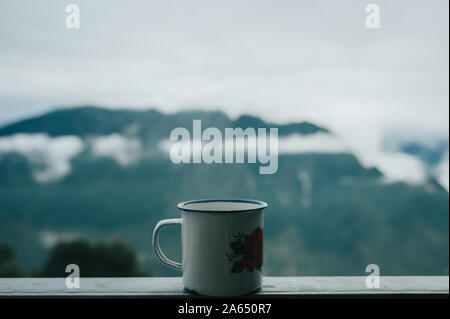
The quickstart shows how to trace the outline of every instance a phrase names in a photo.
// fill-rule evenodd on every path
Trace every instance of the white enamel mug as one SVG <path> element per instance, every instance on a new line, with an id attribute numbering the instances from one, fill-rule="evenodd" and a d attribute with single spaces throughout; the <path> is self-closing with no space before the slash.
<path id="1" fill-rule="evenodd" d="M 263 209 L 267 207 L 266 203 L 258 200 L 236 199 L 207 199 L 187 201 L 176 205 L 181 211 L 181 218 L 162 220 L 156 224 L 153 234 L 153 248 L 157 257 L 163 264 L 182 271 L 184 287 L 201 295 L 216 296 L 234 296 L 248 294 L 260 288 L 262 280 L 263 246 Z M 182 238 L 182 263 L 175 262 L 167 258 L 160 249 L 158 233 L 163 226 L 181 224 Z"/>

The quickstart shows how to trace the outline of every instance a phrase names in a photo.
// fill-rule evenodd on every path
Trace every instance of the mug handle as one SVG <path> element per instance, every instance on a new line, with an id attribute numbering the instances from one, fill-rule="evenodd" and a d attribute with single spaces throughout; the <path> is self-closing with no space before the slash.
<path id="1" fill-rule="evenodd" d="M 159 232 L 161 228 L 165 226 L 172 225 L 181 224 L 183 219 L 179 218 L 175 218 L 177 219 L 167 219 L 159 221 L 156 225 L 153 232 L 152 243 L 154 251 L 158 259 L 164 264 L 170 267 L 181 271 L 182 269 L 182 264 L 171 260 L 165 256 L 160 247 L 159 242 Z"/>

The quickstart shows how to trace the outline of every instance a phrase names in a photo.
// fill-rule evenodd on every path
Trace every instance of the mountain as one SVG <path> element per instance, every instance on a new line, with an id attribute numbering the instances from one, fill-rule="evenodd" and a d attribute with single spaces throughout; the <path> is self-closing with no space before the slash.
<path id="1" fill-rule="evenodd" d="M 137 111 L 83 107 L 56 111 L 0 128 L 0 240 L 15 246 L 19 258 L 29 271 L 37 270 L 44 262 L 49 248 L 58 240 L 81 237 L 86 238 L 121 237 L 137 246 L 141 260 L 153 273 L 160 275 L 180 275 L 156 262 L 151 249 L 151 234 L 158 219 L 177 217 L 176 203 L 189 199 L 215 197 L 255 198 L 268 202 L 270 207 L 265 211 L 264 242 L 264 271 L 266 275 L 364 275 L 366 264 L 379 264 L 382 275 L 448 275 L 449 241 L 449 194 L 433 178 L 421 184 L 387 183 L 379 169 L 365 167 L 349 152 L 327 152 L 307 151 L 279 154 L 277 173 L 272 175 L 258 175 L 257 164 L 173 164 L 161 144 L 175 127 L 192 128 L 193 119 L 201 119 L 203 128 L 216 127 L 221 130 L 227 127 L 278 127 L 280 137 L 298 135 L 304 138 L 333 137 L 333 132 L 308 122 L 279 125 L 266 122 L 254 116 L 244 115 L 233 121 L 221 112 L 194 111 L 165 114 L 155 110 Z M 161 234 L 161 243 L 171 258 L 179 259 L 179 229 L 169 229 Z"/>
<path id="2" fill-rule="evenodd" d="M 169 136 L 171 130 L 176 127 L 192 127 L 192 119 L 198 119 L 212 127 L 222 128 L 227 127 L 249 127 L 258 128 L 275 127 L 273 123 L 266 123 L 260 119 L 249 115 L 243 115 L 234 121 L 229 119 L 223 112 L 188 111 L 167 115 L 153 109 L 144 111 L 132 110 L 111 110 L 89 106 L 77 108 L 58 110 L 39 116 L 8 125 L 0 129 L 0 136 L 5 136 L 17 133 L 45 133 L 52 136 L 76 135 L 82 137 L 90 135 L 105 135 L 115 133 L 126 133 L 129 129 L 134 127 L 138 129 L 141 137 L 160 138 Z M 276 125 L 279 129 L 280 136 L 296 133 L 305 135 L 329 131 L 307 122 L 282 125 Z"/>
<path id="3" fill-rule="evenodd" d="M 444 156 L 447 151 L 448 153 L 449 146 L 448 141 L 442 141 L 433 147 L 428 146 L 421 143 L 415 142 L 411 142 L 405 143 L 399 147 L 402 152 L 416 156 L 422 160 L 428 167 L 432 167 L 436 165 L 441 161 Z"/>

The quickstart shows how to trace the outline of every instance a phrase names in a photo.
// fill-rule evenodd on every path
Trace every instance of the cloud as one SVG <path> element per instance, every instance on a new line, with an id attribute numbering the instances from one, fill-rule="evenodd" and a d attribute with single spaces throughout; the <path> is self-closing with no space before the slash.
<path id="1" fill-rule="evenodd" d="M 98 104 L 113 107 L 147 108 L 153 104 L 166 112 L 184 110 L 191 106 L 203 109 L 221 109 L 233 117 L 243 113 L 253 114 L 270 121 L 287 122 L 306 120 L 328 127 L 346 138 L 346 145 L 358 144 L 355 150 L 365 165 L 379 165 L 388 175 L 421 176 L 418 163 L 413 158 L 381 151 L 380 143 L 387 131 L 396 130 L 406 134 L 427 132 L 448 137 L 448 5 L 448 1 L 421 2 L 380 0 L 382 15 L 382 29 L 374 31 L 364 27 L 366 1 L 316 2 L 286 1 L 277 7 L 270 1 L 245 2 L 232 0 L 226 3 L 198 0 L 174 5 L 170 2 L 134 1 L 132 5 L 121 1 L 109 1 L 107 12 L 103 1 L 80 0 L 79 4 L 86 20 L 75 33 L 61 27 L 62 8 L 57 1 L 43 6 L 33 1 L 0 2 L 0 34 L 2 38 L 0 54 L 0 106 L 0 122 L 4 123 L 46 110 L 50 105 Z M 284 152 L 297 152 L 318 147 L 320 152 L 333 149 L 332 144 L 304 141 L 300 143 L 285 141 Z M 123 17 L 123 23 L 116 23 L 118 15 Z"/>
<path id="2" fill-rule="evenodd" d="M 378 151 L 376 152 L 369 153 L 361 155 L 363 154 L 356 155 L 365 167 L 377 167 L 383 174 L 387 182 L 395 182 L 402 181 L 413 184 L 419 184 L 424 182 L 428 176 L 423 162 L 415 156 L 400 152 L 390 152 Z"/>
<path id="3" fill-rule="evenodd" d="M 72 169 L 70 161 L 84 149 L 85 143 L 79 136 L 73 136 L 51 137 L 46 134 L 39 133 L 35 134 L 23 134 L 21 133 L 10 136 L 0 137 L 0 155 L 8 153 L 18 153 L 24 156 L 30 161 L 32 170 L 33 177 L 37 182 L 42 183 L 57 181 L 70 173 Z M 124 137 L 118 134 L 113 134 L 106 136 L 100 136 L 89 139 L 89 142 L 93 156 L 104 156 L 113 158 L 121 165 L 125 166 L 135 162 L 140 154 L 141 146 L 141 142 L 137 139 Z"/>
<path id="4" fill-rule="evenodd" d="M 329 134 L 318 133 L 316 134 L 307 136 L 291 135 L 280 139 L 279 144 L 279 154 L 317 153 L 352 153 L 356 156 L 363 166 L 368 168 L 375 167 L 381 171 L 385 178 L 385 182 L 394 182 L 401 181 L 413 184 L 418 184 L 424 182 L 428 176 L 425 165 L 418 157 L 401 152 L 387 151 L 380 147 L 375 146 L 367 148 L 360 143 L 356 148 L 352 148 L 346 145 L 346 143 L 337 137 Z M 447 170 L 448 168 L 448 158 L 447 160 Z"/>
<path id="5" fill-rule="evenodd" d="M 448 76 L 448 1 L 443 0 L 430 3 L 404 1 L 381 1 L 380 6 L 390 13 L 383 16 L 383 28 L 375 32 L 366 28 L 364 22 L 366 1 L 319 2 L 289 1 L 275 7 L 271 1 L 244 2 L 228 0 L 226 5 L 206 0 L 174 4 L 170 2 L 133 1 L 133 5 L 109 0 L 107 13 L 104 1 L 79 0 L 86 22 L 74 33 L 60 26 L 64 13 L 59 2 L 48 2 L 44 7 L 33 1 L 0 2 L 0 33 L 2 37 L 0 67 L 4 76 L 0 78 L 0 98 L 6 101 L 0 111 L 0 122 L 25 116 L 25 109 L 17 107 L 25 98 L 31 114 L 49 105 L 80 104 L 91 103 L 115 107 L 159 105 L 164 111 L 178 111 L 190 106 L 207 109 L 220 107 L 231 115 L 250 113 L 272 120 L 287 121 L 308 119 L 319 123 L 344 127 L 362 121 L 366 128 L 380 125 L 384 127 L 431 128 L 448 131 Z M 123 23 L 116 23 L 118 15 Z"/>
<path id="6" fill-rule="evenodd" d="M 434 169 L 434 173 L 438 180 L 441 185 L 449 191 L 449 153 L 447 150 L 447 152 L 443 157 L 439 163 Z"/>
<path id="7" fill-rule="evenodd" d="M 14 152 L 21 154 L 28 158 L 32 165 L 33 178 L 38 182 L 43 183 L 54 181 L 59 179 L 70 173 L 71 169 L 70 160 L 81 152 L 83 148 L 83 142 L 78 136 L 67 136 L 52 138 L 45 134 L 17 134 L 10 136 L 0 138 L 0 154 Z"/>
<path id="8" fill-rule="evenodd" d="M 142 148 L 140 140 L 136 138 L 128 138 L 123 136 L 119 134 L 112 134 L 107 136 L 99 136 L 91 139 L 92 155 L 99 157 L 110 157 L 116 160 L 119 164 L 123 166 L 127 166 L 135 162 L 139 158 L 140 152 Z"/>
<path id="9" fill-rule="evenodd" d="M 310 153 L 337 153 L 348 152 L 348 149 L 339 139 L 332 135 L 327 133 L 318 133 L 310 135 L 304 135 L 294 134 L 284 137 L 279 138 L 279 154 L 287 154 Z"/>
<path id="10" fill-rule="evenodd" d="M 385 178 L 385 182 L 394 182 L 401 181 L 413 184 L 423 183 L 427 177 L 427 172 L 421 160 L 415 156 L 400 152 L 387 151 L 373 144 L 369 145 L 363 143 L 353 144 L 351 148 L 338 136 L 325 133 L 317 133 L 310 135 L 302 135 L 294 134 L 279 138 L 278 143 L 278 151 L 279 155 L 283 155 L 309 153 L 322 153 L 326 154 L 349 153 L 354 154 L 363 165 L 368 168 L 375 167 L 381 171 Z M 168 140 L 162 140 L 159 144 L 159 149 L 164 152 L 169 153 L 175 142 Z M 224 143 L 224 149 L 229 151 L 233 149 L 231 141 L 227 140 Z M 254 147 L 256 143 L 256 138 L 249 139 L 249 145 Z M 177 142 L 180 143 L 191 143 L 191 140 L 184 142 Z M 444 164 L 441 165 L 445 168 Z"/>

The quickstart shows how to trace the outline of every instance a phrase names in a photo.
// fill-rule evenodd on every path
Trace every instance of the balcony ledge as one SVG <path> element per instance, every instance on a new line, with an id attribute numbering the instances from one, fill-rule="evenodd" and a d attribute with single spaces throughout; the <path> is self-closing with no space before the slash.
<path id="1" fill-rule="evenodd" d="M 370 297 L 383 296 L 404 296 L 419 295 L 434 296 L 449 294 L 449 276 L 390 276 L 380 277 L 380 288 L 367 288 L 365 282 L 367 277 L 361 276 L 353 277 L 264 277 L 262 288 L 256 293 L 243 297 L 258 298 L 280 298 L 335 297 L 339 298 L 344 297 L 366 296 Z M 200 297 L 184 289 L 181 277 L 148 277 L 144 278 L 80 278 L 80 288 L 65 288 L 65 278 L 0 278 L 0 298 L 17 297 L 42 298 L 49 297 L 134 297 L 157 298 L 192 298 Z"/>

